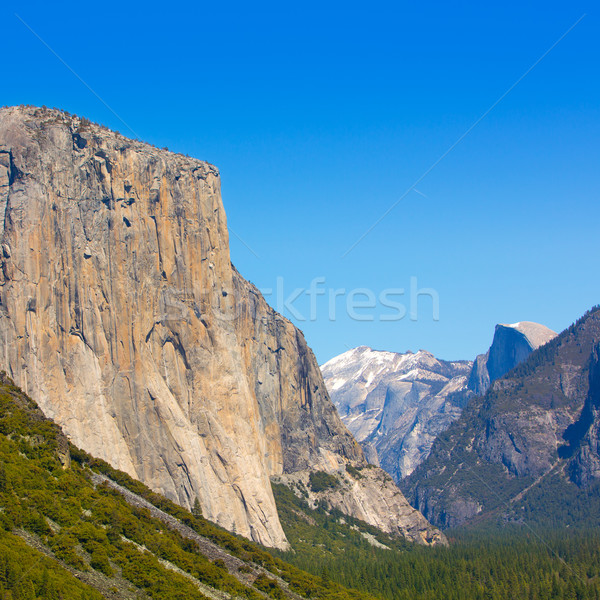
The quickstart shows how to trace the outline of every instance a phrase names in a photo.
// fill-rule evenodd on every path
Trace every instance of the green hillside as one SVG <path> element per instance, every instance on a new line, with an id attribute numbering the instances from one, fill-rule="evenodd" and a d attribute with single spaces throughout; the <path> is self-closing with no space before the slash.
<path id="1" fill-rule="evenodd" d="M 345 589 L 330 580 L 323 581 L 275 558 L 256 545 L 226 532 L 199 516 L 194 515 L 151 491 L 143 485 L 68 444 L 59 427 L 44 417 L 39 408 L 3 375 L 0 379 L 0 598 L 7 600 L 46 598 L 52 599 L 145 598 L 177 600 L 242 598 L 247 600 L 315 598 L 342 600 L 369 600 L 370 595 Z"/>
<path id="2" fill-rule="evenodd" d="M 574 531 L 559 536 L 539 530 L 535 535 L 512 530 L 502 535 L 452 532 L 450 549 L 421 547 L 386 535 L 368 525 L 321 506 L 313 508 L 285 487 L 273 486 L 283 525 L 294 551 L 271 553 L 177 506 L 131 478 L 68 444 L 58 427 L 44 417 L 35 404 L 5 378 L 0 381 L 0 596 L 1 600 L 66 599 L 205 599 L 296 599 L 367 600 L 377 598 L 396 600 L 497 600 L 563 599 L 600 600 L 600 535 L 597 529 L 586 533 Z"/>

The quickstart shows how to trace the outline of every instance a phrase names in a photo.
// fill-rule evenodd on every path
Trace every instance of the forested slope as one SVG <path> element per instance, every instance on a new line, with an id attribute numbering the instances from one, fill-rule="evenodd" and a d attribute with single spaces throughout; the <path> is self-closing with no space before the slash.
<path id="1" fill-rule="evenodd" d="M 367 600 L 369 595 L 345 589 L 331 581 L 324 582 L 274 558 L 254 543 L 235 536 L 153 492 L 137 481 L 70 445 L 58 426 L 44 416 L 34 402 L 2 375 L 0 379 L 0 598 L 13 600 L 38 598 L 95 600 L 100 598 L 176 600 L 244 598 L 248 600 L 318 598 Z"/>

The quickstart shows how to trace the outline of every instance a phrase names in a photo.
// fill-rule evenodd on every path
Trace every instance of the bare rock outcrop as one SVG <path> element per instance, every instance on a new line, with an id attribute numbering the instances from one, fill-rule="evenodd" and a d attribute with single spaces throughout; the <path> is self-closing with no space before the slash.
<path id="1" fill-rule="evenodd" d="M 38 402 L 44 413 L 60 424 L 74 443 L 187 507 L 199 499 L 204 515 L 230 530 L 272 547 L 287 547 L 270 486 L 270 477 L 307 469 L 337 470 L 345 463 L 367 464 L 358 444 L 342 424 L 328 396 L 313 355 L 299 330 L 269 307 L 259 293 L 230 264 L 227 224 L 221 200 L 219 172 L 212 165 L 137 142 L 59 111 L 27 107 L 0 109 L 0 334 L 0 366 Z"/>
<path id="2" fill-rule="evenodd" d="M 378 351 L 361 345 L 334 358 L 321 367 L 325 383 L 343 421 L 361 444 L 370 462 L 382 466 L 397 482 L 409 475 L 427 456 L 436 436 L 460 416 L 463 406 L 463 394 L 472 363 L 467 361 L 442 361 L 426 351 L 399 353 Z"/>
<path id="3" fill-rule="evenodd" d="M 398 483 L 411 474 L 427 457 L 436 438 L 460 416 L 464 407 L 473 396 L 485 393 L 493 382 L 521 363 L 536 349 L 554 338 L 557 334 L 541 324 L 524 321 L 512 325 L 500 324 L 496 326 L 492 344 L 487 353 L 479 355 L 474 362 L 440 360 L 427 351 L 400 353 L 377 351 L 363 345 L 335 357 L 322 366 L 324 381 L 344 423 L 360 442 L 370 462 L 384 468 Z"/>
<path id="4" fill-rule="evenodd" d="M 600 426 L 600 309 L 595 307 L 570 327 L 533 352 L 519 365 L 495 381 L 484 395 L 472 399 L 459 418 L 435 442 L 429 456 L 402 484 L 406 493 L 431 522 L 443 528 L 460 525 L 472 519 L 498 518 L 504 521 L 529 522 L 551 527 L 560 522 L 584 525 L 596 518 L 593 493 L 586 497 L 586 488 L 593 488 L 600 478 Z"/>
<path id="5" fill-rule="evenodd" d="M 388 473 L 373 465 L 357 468 L 350 466 L 328 473 L 331 484 L 315 490 L 311 485 L 311 475 L 315 475 L 315 471 L 299 471 L 277 477 L 275 481 L 286 484 L 300 497 L 304 497 L 313 508 L 324 504 L 329 509 L 333 508 L 366 522 L 391 535 L 401 535 L 423 545 L 448 545 L 445 536 L 435 527 L 431 526 L 419 511 L 410 506 Z"/>

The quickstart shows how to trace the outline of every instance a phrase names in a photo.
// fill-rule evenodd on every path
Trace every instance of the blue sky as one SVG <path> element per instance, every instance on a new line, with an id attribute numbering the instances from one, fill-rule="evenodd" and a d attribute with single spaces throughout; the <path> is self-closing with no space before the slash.
<path id="1" fill-rule="evenodd" d="M 286 312 L 305 333 L 320 362 L 359 344 L 395 351 L 426 349 L 443 358 L 472 358 L 489 346 L 495 323 L 534 319 L 560 331 L 600 299 L 598 252 L 600 213 L 600 26 L 595 2 L 472 3 L 335 2 L 271 3 L 109 3 L 26 3 L 0 7 L 0 28 L 4 49 L 0 104 L 41 104 L 63 108 L 152 143 L 210 161 L 221 170 L 223 198 L 231 231 L 231 258 L 241 272 L 263 290 L 281 288 L 287 300 L 298 290 L 318 289 L 312 319 L 309 295 L 302 293 Z M 418 288 L 433 288 L 439 299 L 439 319 L 434 319 L 432 298 L 420 295 L 416 320 L 410 320 L 410 285 L 416 280 Z M 402 320 L 381 320 L 395 311 L 380 305 L 380 293 L 403 288 L 406 294 L 390 296 L 408 308 Z M 348 314 L 347 301 L 367 300 L 372 292 L 376 306 L 356 309 L 357 321 Z M 334 297 L 335 319 L 330 318 L 330 290 L 344 290 Z M 492 110 L 449 152 L 450 148 L 493 106 Z M 267 298 L 277 306 L 276 293 Z"/>

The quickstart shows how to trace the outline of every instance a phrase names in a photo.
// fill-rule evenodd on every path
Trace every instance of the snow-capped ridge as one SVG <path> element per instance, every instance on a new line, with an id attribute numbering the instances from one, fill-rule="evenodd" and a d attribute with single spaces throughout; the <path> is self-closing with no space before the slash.
<path id="1" fill-rule="evenodd" d="M 321 367 L 326 387 L 344 422 L 370 456 L 376 456 L 381 464 L 397 481 L 410 474 L 419 463 L 426 458 L 435 438 L 457 418 L 470 397 L 484 393 L 492 382 L 522 361 L 535 349 L 551 340 L 557 334 L 548 328 L 535 322 L 521 321 L 511 324 L 500 324 L 496 326 L 492 345 L 487 353 L 477 357 L 476 361 L 446 361 L 437 358 L 427 350 L 401 353 L 375 350 L 367 346 L 360 346 L 331 359 Z"/>
<path id="2" fill-rule="evenodd" d="M 401 353 L 374 350 L 370 347 L 362 346 L 348 351 L 330 360 L 321 367 L 327 388 L 345 424 L 364 447 L 375 446 L 382 457 L 381 448 L 387 444 L 391 432 L 402 430 L 410 431 L 418 425 L 423 435 L 412 435 L 410 444 L 391 464 L 382 464 L 392 475 L 398 479 L 410 473 L 421 459 L 421 442 L 429 443 L 438 432 L 426 424 L 431 420 L 425 415 L 437 411 L 433 406 L 444 405 L 447 395 L 464 387 L 472 364 L 467 361 L 445 361 L 438 359 L 430 352 L 423 349 Z M 449 415 L 454 410 L 448 407 L 442 410 Z"/>

